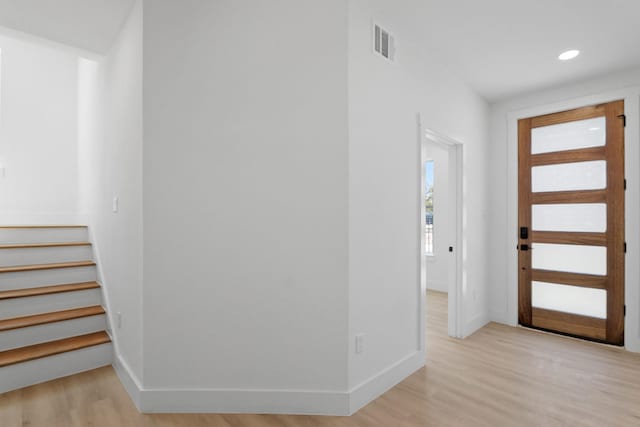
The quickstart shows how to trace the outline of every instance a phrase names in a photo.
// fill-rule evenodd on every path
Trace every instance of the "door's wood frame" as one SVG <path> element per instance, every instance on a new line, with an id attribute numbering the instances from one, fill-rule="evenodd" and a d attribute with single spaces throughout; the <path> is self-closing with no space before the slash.
<path id="1" fill-rule="evenodd" d="M 607 246 L 607 233 L 585 232 L 564 232 L 542 231 L 531 231 L 532 241 L 539 243 L 571 244 L 579 245 L 602 246 Z"/>
<path id="2" fill-rule="evenodd" d="M 607 253 L 607 272 L 611 283 L 620 283 L 620 286 L 609 286 L 607 290 L 607 326 L 606 341 L 622 345 L 624 341 L 624 310 L 625 254 L 624 250 L 625 240 L 625 204 L 624 141 L 624 124 L 620 117 L 624 115 L 624 101 L 618 101 L 606 104 L 607 140 L 606 148 L 607 162 L 607 187 L 608 191 L 607 210 L 607 235 L 609 243 Z"/>
<path id="3" fill-rule="evenodd" d="M 568 285 L 599 289 L 607 289 L 608 280 L 606 276 L 601 276 L 593 275 L 551 271 L 545 270 L 531 269 L 531 277 L 533 281 L 564 284 Z"/>
<path id="4" fill-rule="evenodd" d="M 553 331 L 560 331 L 568 329 L 572 331 L 571 335 L 581 336 L 599 341 L 606 341 L 606 320 L 590 317 L 537 308 L 533 308 L 532 311 L 534 320 L 537 328 Z"/>
<path id="5" fill-rule="evenodd" d="M 608 103 L 518 120 L 518 175 L 519 181 L 518 204 L 518 226 L 526 226 L 530 230 L 528 238 L 519 240 L 520 244 L 543 243 L 607 246 L 607 277 L 537 270 L 531 270 L 531 251 L 519 250 L 518 259 L 518 320 L 520 324 L 545 329 L 555 329 L 562 332 L 620 345 L 624 343 L 624 149 L 624 128 L 620 119 L 624 112 L 624 101 L 616 101 Z M 531 280 L 538 280 L 607 290 L 607 321 L 548 310 L 532 309 L 531 304 Z M 607 203 L 607 233 L 541 232 L 531 232 L 531 205 L 555 203 Z M 531 193 L 531 167 L 536 166 L 578 162 L 591 160 L 607 160 L 607 188 L 603 190 L 570 191 L 541 193 Z M 539 127 L 604 116 L 607 122 L 606 146 L 531 155 L 531 129 Z"/>
<path id="6" fill-rule="evenodd" d="M 531 231 L 531 205 L 532 201 L 531 180 L 531 140 L 532 118 L 519 120 L 519 149 L 518 172 L 519 176 L 518 211 L 518 220 L 519 226 L 527 225 Z M 519 250 L 519 260 L 518 264 L 519 272 L 519 323 L 526 326 L 532 326 L 532 302 L 531 297 L 532 293 L 531 282 L 531 257 L 530 252 Z M 530 206 L 526 210 L 523 206 Z M 522 154 L 527 152 L 527 156 Z"/>

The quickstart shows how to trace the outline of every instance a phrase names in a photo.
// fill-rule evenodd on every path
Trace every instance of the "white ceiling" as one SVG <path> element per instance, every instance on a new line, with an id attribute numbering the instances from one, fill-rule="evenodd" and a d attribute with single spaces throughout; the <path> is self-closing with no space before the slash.
<path id="1" fill-rule="evenodd" d="M 428 50 L 449 63 L 452 69 L 491 102 L 520 94 L 640 66 L 640 0 L 370 0 L 387 22 L 393 23 L 398 34 L 408 30 L 418 35 Z M 0 0 L 0 25 L 87 50 L 103 53 L 110 47 L 135 0 Z M 558 53 L 571 48 L 580 49 L 582 53 L 576 60 L 565 62 L 557 61 Z"/>
<path id="2" fill-rule="evenodd" d="M 135 0 L 0 0 L 0 26 L 27 33 L 83 49 L 103 54 L 111 46 L 123 24 Z"/>
<path id="3" fill-rule="evenodd" d="M 453 69 L 490 102 L 523 93 L 565 84 L 571 82 L 640 66 L 640 0 L 395 0 L 392 5 L 397 9 L 401 4 L 414 12 L 409 21 L 405 18 L 396 23 L 412 26 L 427 46 L 449 62 Z M 582 52 L 578 58 L 567 62 L 558 61 L 557 56 L 567 49 L 578 49 Z"/>

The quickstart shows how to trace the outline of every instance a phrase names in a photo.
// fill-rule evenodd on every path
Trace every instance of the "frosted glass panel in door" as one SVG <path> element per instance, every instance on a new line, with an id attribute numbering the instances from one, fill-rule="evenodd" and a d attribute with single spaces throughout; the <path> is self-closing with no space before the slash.
<path id="1" fill-rule="evenodd" d="M 536 154 L 585 148 L 591 147 L 604 146 L 606 142 L 606 121 L 605 116 L 591 119 L 576 121 L 531 129 L 531 154 Z"/>
<path id="2" fill-rule="evenodd" d="M 607 296 L 605 290 L 587 288 L 533 281 L 532 284 L 532 305 L 533 307 L 599 318 L 606 319 L 607 315 Z"/>
<path id="3" fill-rule="evenodd" d="M 532 205 L 532 229 L 540 231 L 588 232 L 606 232 L 607 222 L 607 209 L 606 204 L 597 204 L 566 204 L 544 205 Z"/>
<path id="4" fill-rule="evenodd" d="M 531 168 L 532 178 L 532 192 L 549 192 L 581 190 L 602 189 L 606 188 L 606 161 L 593 161 L 540 166 Z"/>
<path id="5" fill-rule="evenodd" d="M 565 272 L 576 273 L 599 275 L 607 275 L 607 247 L 574 245 L 533 243 L 531 246 L 532 254 L 532 268 L 537 269 Z"/>

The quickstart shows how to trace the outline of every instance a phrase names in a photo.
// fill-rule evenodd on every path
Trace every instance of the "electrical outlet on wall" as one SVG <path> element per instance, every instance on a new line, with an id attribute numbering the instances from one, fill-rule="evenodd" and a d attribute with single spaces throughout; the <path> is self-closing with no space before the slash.
<path id="1" fill-rule="evenodd" d="M 113 213 L 117 213 L 119 210 L 119 199 L 116 195 L 115 197 L 113 197 L 112 207 Z"/>
<path id="2" fill-rule="evenodd" d="M 122 317 L 121 312 L 117 312 L 116 315 L 116 324 L 118 329 L 120 329 L 122 326 Z"/>
<path id="3" fill-rule="evenodd" d="M 363 353 L 364 349 L 364 334 L 359 334 L 355 336 L 355 354 L 359 354 Z"/>

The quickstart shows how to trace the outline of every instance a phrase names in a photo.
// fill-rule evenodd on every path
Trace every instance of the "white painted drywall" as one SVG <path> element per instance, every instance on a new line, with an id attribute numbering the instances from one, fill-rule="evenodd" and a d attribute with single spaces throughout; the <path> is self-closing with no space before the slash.
<path id="1" fill-rule="evenodd" d="M 356 389 L 418 351 L 418 317 L 419 273 L 419 202 L 420 169 L 416 114 L 421 114 L 423 128 L 432 129 L 464 143 L 464 204 L 463 279 L 461 325 L 462 334 L 467 335 L 487 323 L 487 268 L 488 210 L 488 104 L 456 76 L 455 71 L 446 67 L 438 55 L 426 49 L 416 29 L 400 24 L 414 12 L 405 3 L 369 0 L 350 0 L 349 5 L 349 254 L 349 335 L 350 341 L 349 386 Z M 390 63 L 372 53 L 372 21 L 378 22 L 396 37 L 396 62 Z M 355 355 L 355 337 L 358 333 L 365 336 L 365 352 Z"/>
<path id="2" fill-rule="evenodd" d="M 107 302 L 118 355 L 138 381 L 142 381 L 142 4 L 138 1 L 122 31 L 105 57 L 97 62 L 81 58 L 78 65 L 79 121 L 78 130 L 81 186 L 80 191 L 82 212 L 86 214 Z M 113 197 L 119 197 L 119 210 L 116 214 L 112 210 Z M 116 313 L 121 313 L 121 328 L 117 327 Z"/>
<path id="3" fill-rule="evenodd" d="M 179 2 L 144 2 L 144 385 L 151 389 L 193 390 L 280 391 L 287 390 L 344 391 L 347 386 L 347 242 L 348 198 L 347 153 L 347 7 L 343 1 L 288 0 L 276 2 L 186 0 Z M 256 407 L 249 398 L 243 407 Z"/>
<path id="4" fill-rule="evenodd" d="M 627 178 L 626 207 L 626 229 L 628 250 L 626 268 L 626 293 L 627 315 L 625 321 L 625 339 L 627 348 L 636 351 L 640 351 L 640 290 L 637 285 L 640 274 L 638 263 L 631 260 L 637 259 L 640 242 L 637 237 L 639 226 L 640 194 L 638 190 L 640 183 L 638 146 L 640 122 L 638 116 L 640 77 L 639 69 L 609 75 L 519 97 L 491 105 L 491 178 L 491 237 L 488 249 L 493 256 L 489 259 L 490 281 L 490 312 L 492 321 L 513 325 L 517 324 L 517 260 L 515 247 L 517 242 L 517 140 L 514 136 L 515 123 L 518 116 L 527 117 L 625 98 L 625 108 L 627 116 L 625 173 Z"/>
<path id="5" fill-rule="evenodd" d="M 449 245 L 454 246 L 455 235 L 450 232 L 455 229 L 455 215 L 449 203 L 455 199 L 455 191 L 449 187 L 449 153 L 448 149 L 433 142 L 426 141 L 426 157 L 434 162 L 434 182 L 433 201 L 434 205 L 433 254 L 426 256 L 426 281 L 427 289 L 443 292 L 448 292 L 449 280 L 450 255 L 448 251 Z"/>
<path id="6" fill-rule="evenodd" d="M 4 177 L 0 176 L 0 224 L 72 223 L 77 221 L 78 196 L 77 121 L 77 57 L 72 53 L 32 41 L 0 35 L 1 64 L 0 107 L 0 167 L 4 168 Z"/>

